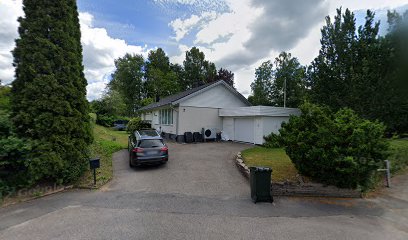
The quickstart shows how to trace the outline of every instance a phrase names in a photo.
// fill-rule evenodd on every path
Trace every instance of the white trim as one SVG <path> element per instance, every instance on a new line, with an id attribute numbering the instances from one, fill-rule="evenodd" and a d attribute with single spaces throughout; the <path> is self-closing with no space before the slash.
<path id="1" fill-rule="evenodd" d="M 228 90 L 238 97 L 238 98 L 249 106 L 251 106 L 251 105 L 246 98 L 230 86 L 226 83 L 223 81 L 219 81 L 195 92 L 188 95 L 173 102 L 171 103 L 174 104 L 178 104 L 189 99 L 202 93 L 208 90 L 221 84 L 225 86 Z"/>
<path id="2" fill-rule="evenodd" d="M 296 108 L 284 108 L 280 107 L 260 106 L 253 106 L 249 107 L 245 107 L 227 108 L 223 108 L 219 110 L 219 116 L 222 117 L 239 117 L 260 116 L 267 116 L 286 117 L 292 115 L 300 115 L 300 110 Z"/>

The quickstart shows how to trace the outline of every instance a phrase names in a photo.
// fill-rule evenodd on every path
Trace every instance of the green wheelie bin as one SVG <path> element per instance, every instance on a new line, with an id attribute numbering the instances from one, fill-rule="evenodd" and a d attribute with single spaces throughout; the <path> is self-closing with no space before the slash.
<path id="1" fill-rule="evenodd" d="M 251 197 L 254 203 L 259 202 L 273 202 L 273 198 L 271 194 L 271 176 L 272 170 L 271 168 L 263 167 L 250 167 L 250 181 L 251 193 Z"/>

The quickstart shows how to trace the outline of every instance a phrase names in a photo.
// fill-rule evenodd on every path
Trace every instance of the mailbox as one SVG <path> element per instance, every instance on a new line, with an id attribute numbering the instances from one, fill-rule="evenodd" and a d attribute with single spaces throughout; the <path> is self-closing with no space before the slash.
<path id="1" fill-rule="evenodd" d="M 90 169 L 93 169 L 100 168 L 100 159 L 98 158 L 94 159 L 89 160 L 90 165 Z"/>
<path id="2" fill-rule="evenodd" d="M 90 169 L 93 170 L 94 186 L 96 186 L 96 169 L 99 168 L 100 168 L 100 159 L 98 158 L 94 158 L 96 159 L 90 159 L 89 161 L 90 165 Z"/>

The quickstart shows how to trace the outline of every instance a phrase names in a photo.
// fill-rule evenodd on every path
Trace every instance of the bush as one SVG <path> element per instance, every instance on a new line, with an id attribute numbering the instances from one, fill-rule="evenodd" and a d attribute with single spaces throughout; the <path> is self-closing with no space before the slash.
<path id="1" fill-rule="evenodd" d="M 282 141 L 280 135 L 276 134 L 272 132 L 268 135 L 263 137 L 265 141 L 266 142 L 262 145 L 265 147 L 270 148 L 278 148 L 282 146 L 281 143 Z"/>
<path id="2" fill-rule="evenodd" d="M 28 186 L 34 182 L 37 177 L 29 172 L 29 168 L 31 163 L 30 159 L 34 159 L 34 154 L 31 153 L 34 144 L 35 143 L 29 140 L 16 137 L 13 131 L 11 122 L 10 122 L 8 113 L 0 110 L 0 198 L 10 192 L 14 191 L 14 189 Z"/>
<path id="3" fill-rule="evenodd" d="M 391 149 L 389 158 L 391 165 L 391 173 L 396 173 L 403 170 L 407 168 L 408 164 L 408 139 L 394 139 L 389 141 L 391 144 L 390 151 Z"/>
<path id="4" fill-rule="evenodd" d="M 89 113 L 90 120 L 91 124 L 95 124 L 97 120 L 97 115 L 94 113 Z"/>
<path id="5" fill-rule="evenodd" d="M 151 128 L 151 124 L 149 122 L 141 120 L 139 117 L 135 117 L 137 118 L 133 118 L 128 122 L 127 127 L 127 132 L 131 134 L 138 130 L 147 128 Z"/>
<path id="6" fill-rule="evenodd" d="M 280 132 L 283 144 L 288 155 L 300 173 L 313 179 L 323 183 L 337 186 L 343 188 L 361 188 L 361 190 L 366 190 L 372 186 L 375 172 L 383 163 L 387 156 L 388 150 L 388 145 L 384 137 L 385 126 L 378 122 L 373 122 L 363 119 L 358 116 L 350 109 L 341 109 L 337 113 L 333 113 L 326 108 L 307 103 L 301 106 L 302 116 L 291 116 L 289 122 L 283 124 Z"/>
<path id="7" fill-rule="evenodd" d="M 107 127 L 111 127 L 113 126 L 113 122 L 117 119 L 116 118 L 115 116 L 103 115 L 97 115 L 96 123 L 99 125 Z"/>

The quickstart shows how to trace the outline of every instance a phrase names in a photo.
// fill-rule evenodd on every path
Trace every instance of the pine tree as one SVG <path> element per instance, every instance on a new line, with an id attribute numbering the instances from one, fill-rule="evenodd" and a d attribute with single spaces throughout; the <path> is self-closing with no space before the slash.
<path id="1" fill-rule="evenodd" d="M 76 0 L 23 0 L 25 16 L 18 19 L 20 26 L 18 30 L 20 38 L 16 40 L 16 47 L 13 52 L 16 71 L 15 80 L 12 84 L 11 102 L 12 106 L 12 118 L 17 134 L 21 137 L 29 138 L 37 143 L 36 148 L 39 158 L 28 166 L 32 174 L 36 174 L 36 179 L 45 178 L 57 180 L 71 181 L 77 179 L 82 173 L 86 166 L 88 155 L 88 146 L 92 141 L 92 137 L 88 113 L 88 103 L 86 99 L 86 87 L 87 83 L 83 73 L 81 37 Z"/>

